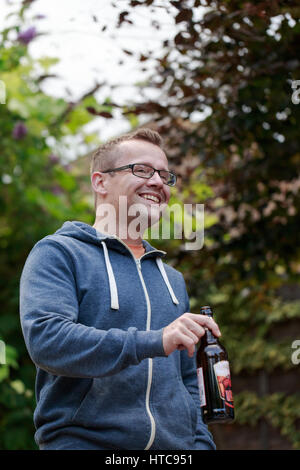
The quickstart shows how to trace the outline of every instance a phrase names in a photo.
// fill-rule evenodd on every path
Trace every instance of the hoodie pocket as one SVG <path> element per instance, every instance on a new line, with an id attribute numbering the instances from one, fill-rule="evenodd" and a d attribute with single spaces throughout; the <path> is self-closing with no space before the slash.
<path id="1" fill-rule="evenodd" d="M 196 405 L 191 395 L 181 380 L 180 379 L 180 384 L 184 403 L 185 403 L 190 419 L 191 426 L 192 432 L 193 433 L 195 432 L 197 423 L 197 410 Z"/>
<path id="2" fill-rule="evenodd" d="M 84 406 L 84 405 L 87 400 L 89 394 L 91 390 L 93 385 L 94 379 L 90 379 L 87 384 L 86 388 L 83 391 L 80 402 L 76 409 L 75 410 L 71 419 L 72 422 L 76 420 L 76 418 L 80 411 Z"/>
<path id="3" fill-rule="evenodd" d="M 146 376 L 141 381 L 141 374 L 137 377 L 135 370 L 139 366 L 127 366 L 129 367 L 117 374 L 100 378 L 94 378 L 82 397 L 72 418 L 72 424 L 75 425 L 88 428 L 91 432 L 95 432 L 95 437 L 102 447 L 107 448 L 113 444 L 114 448 L 140 450 L 144 449 L 148 442 L 151 431 L 151 427 L 145 404 Z"/>

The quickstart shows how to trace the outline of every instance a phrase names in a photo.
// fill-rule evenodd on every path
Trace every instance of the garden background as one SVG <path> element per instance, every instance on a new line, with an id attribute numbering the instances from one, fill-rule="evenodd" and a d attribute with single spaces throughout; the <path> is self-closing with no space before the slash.
<path id="1" fill-rule="evenodd" d="M 146 10 L 150 19 L 163 10 L 172 24 L 168 37 L 155 52 L 150 49 L 136 55 L 134 50 L 123 49 L 126 56 L 135 58 L 137 67 L 151 71 L 144 80 L 133 84 L 137 93 L 124 104 L 112 99 L 113 91 L 99 98 L 99 91 L 110 84 L 97 82 L 79 97 L 56 97 L 47 93 L 47 81 L 56 79 L 53 69 L 60 59 L 45 54 L 38 58 L 32 56 L 30 47 L 45 33 L 42 26 L 43 12 L 33 13 L 33 0 L 10 2 L 12 9 L 0 34 L 0 207 L 0 272 L 1 292 L 0 339 L 5 346 L 5 358 L 0 365 L 0 449 L 36 449 L 32 417 L 35 404 L 34 388 L 35 368 L 26 351 L 19 320 L 19 279 L 28 253 L 37 241 L 56 230 L 67 220 L 80 220 L 93 225 L 94 209 L 89 174 L 89 157 L 101 142 L 100 133 L 88 127 L 95 121 L 103 125 L 124 120 L 130 129 L 146 126 L 158 130 L 164 138 L 171 166 L 179 176 L 170 202 L 205 205 L 205 240 L 202 250 L 185 251 L 183 240 L 152 240 L 154 245 L 168 252 L 168 262 L 184 273 L 191 302 L 191 311 L 198 313 L 201 305 L 211 305 L 222 332 L 222 341 L 230 357 L 236 417 L 232 425 L 210 425 L 218 449 L 300 449 L 300 401 L 299 397 L 300 339 L 300 285 L 299 214 L 300 162 L 299 139 L 300 105 L 300 70 L 299 66 L 300 10 L 298 1 L 243 1 L 157 0 L 123 1 L 121 11 L 110 2 L 115 11 L 114 26 L 117 31 L 135 26 L 134 12 Z M 101 18 L 103 8 L 93 11 L 92 20 L 98 27 L 98 35 L 104 34 L 107 26 Z M 74 160 L 68 158 L 70 147 L 75 154 L 77 145 L 79 141 L 81 151 Z M 163 26 L 156 18 L 151 23 L 158 33 Z M 101 63 L 101 50 L 94 60 Z"/>

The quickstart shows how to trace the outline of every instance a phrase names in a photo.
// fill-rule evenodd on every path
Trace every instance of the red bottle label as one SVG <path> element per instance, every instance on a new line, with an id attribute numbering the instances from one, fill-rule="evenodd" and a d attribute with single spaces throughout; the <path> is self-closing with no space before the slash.
<path id="1" fill-rule="evenodd" d="M 232 392 L 231 379 L 229 365 L 229 361 L 220 361 L 216 363 L 215 362 L 214 366 L 214 371 L 216 376 L 218 387 L 221 399 L 224 400 L 225 404 L 230 407 L 234 409 Z"/>

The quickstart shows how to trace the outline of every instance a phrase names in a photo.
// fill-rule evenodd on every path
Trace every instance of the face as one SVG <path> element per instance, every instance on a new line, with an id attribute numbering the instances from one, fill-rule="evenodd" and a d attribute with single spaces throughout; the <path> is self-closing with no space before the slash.
<path id="1" fill-rule="evenodd" d="M 114 173 L 108 173 L 102 174 L 103 180 L 102 184 L 104 191 L 102 195 L 103 202 L 112 204 L 116 210 L 116 214 L 119 215 L 119 200 L 120 196 L 126 196 L 127 206 L 128 211 L 133 204 L 137 204 L 143 208 L 143 213 L 146 219 L 145 225 L 149 226 L 158 221 L 163 210 L 169 202 L 170 194 L 170 187 L 162 182 L 161 178 L 157 172 L 149 179 L 138 177 L 132 174 L 131 168 Z M 115 168 L 134 163 L 143 163 L 151 166 L 156 169 L 168 170 L 168 162 L 165 153 L 157 146 L 149 142 L 136 140 L 119 143 L 120 156 L 116 162 L 112 165 Z M 135 217 L 128 215 L 128 223 Z M 154 198 L 150 199 L 151 195 Z"/>

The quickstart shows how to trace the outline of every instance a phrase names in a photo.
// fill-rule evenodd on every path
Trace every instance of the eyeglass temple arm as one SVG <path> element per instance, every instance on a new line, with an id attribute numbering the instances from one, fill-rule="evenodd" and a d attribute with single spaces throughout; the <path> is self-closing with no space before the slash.
<path id="1" fill-rule="evenodd" d="M 132 168 L 133 165 L 132 164 L 130 165 L 126 165 L 121 167 L 105 170 L 103 170 L 102 173 L 106 173 L 115 171 L 120 170 L 126 169 L 128 168 Z"/>

